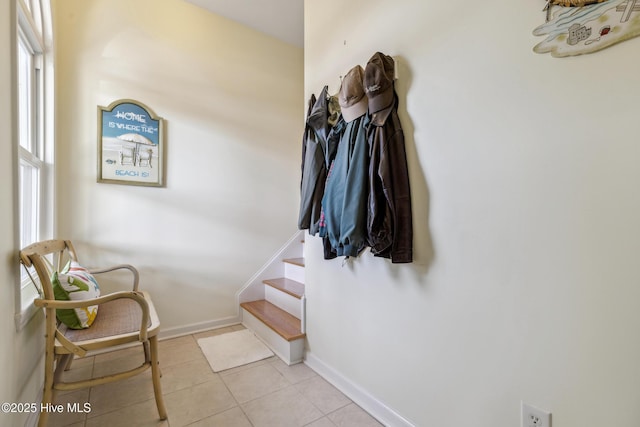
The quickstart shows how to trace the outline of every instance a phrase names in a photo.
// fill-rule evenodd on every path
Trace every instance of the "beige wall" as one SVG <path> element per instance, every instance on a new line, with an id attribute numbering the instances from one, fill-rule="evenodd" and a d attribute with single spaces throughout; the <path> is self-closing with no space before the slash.
<path id="1" fill-rule="evenodd" d="M 392 265 L 367 253 L 343 266 L 341 260 L 323 261 L 319 239 L 309 239 L 306 256 L 309 358 L 363 396 L 371 396 L 417 426 L 477 426 L 510 427 L 519 425 L 520 399 L 553 412 L 553 424 L 564 427 L 597 426 L 636 427 L 640 418 L 640 333 L 640 272 L 637 260 L 640 237 L 640 177 L 637 120 L 639 88 L 636 84 L 640 37 L 585 57 L 556 59 L 531 52 L 538 40 L 530 32 L 544 20 L 543 1 L 517 2 L 370 1 L 306 0 L 305 5 L 305 99 L 328 83 L 333 93 L 339 89 L 339 77 L 356 64 L 364 65 L 376 50 L 399 58 L 400 117 L 405 131 L 412 188 L 416 259 L 413 265 Z"/>
<path id="2" fill-rule="evenodd" d="M 12 90 L 12 61 L 4 61 L 0 65 L 0 91 L 3 95 L 0 99 L 0 152 L 0 169 L 2 176 L 0 180 L 0 203 L 3 207 L 0 211 L 0 250 L 2 254 L 0 268 L 3 296 L 0 300 L 0 311 L 2 318 L 0 325 L 0 341 L 5 342 L 14 342 L 15 328 L 13 322 L 15 290 L 13 283 L 20 277 L 16 275 L 14 261 L 16 261 L 14 250 L 17 245 L 14 229 L 14 215 L 15 203 L 13 186 L 15 182 L 14 173 L 14 156 L 12 127 L 13 123 L 13 115 L 12 100 L 10 94 Z M 11 19 L 14 9 L 9 1 L 3 0 L 0 4 L 0 58 L 11 58 L 15 27 Z M 0 400 L 5 401 L 11 400 L 16 396 L 15 391 L 16 380 L 13 370 L 9 369 L 15 362 L 13 351 L 6 345 L 0 352 L 0 365 L 3 381 L 0 381 Z"/>
<path id="3" fill-rule="evenodd" d="M 10 94 L 12 90 L 12 84 L 11 61 L 2 61 L 0 68 L 0 93 L 7 94 L 0 98 L 0 154 L 0 168 L 2 175 L 0 182 L 0 195 L 3 208 L 0 212 L 0 226 L 3 230 L 0 234 L 0 249 L 2 253 L 2 267 L 0 280 L 4 283 L 3 288 L 4 298 L 0 299 L 2 318 L 0 329 L 0 340 L 5 341 L 12 338 L 12 326 L 11 321 L 14 308 L 15 289 L 10 285 L 15 278 L 15 269 L 11 261 L 16 258 L 12 253 L 15 246 L 13 215 L 14 207 L 14 194 L 13 190 L 14 178 L 14 163 L 12 159 L 14 155 L 12 144 L 12 104 Z M 12 35 L 12 8 L 9 1 L 1 1 L 0 6 L 0 57 L 11 58 L 11 42 L 16 39 Z M 12 361 L 7 351 L 2 351 L 0 355 L 0 366 L 4 367 L 10 365 Z M 10 388 L 0 387 L 2 398 L 10 397 Z"/>
<path id="4" fill-rule="evenodd" d="M 57 236 L 73 239 L 88 266 L 127 262 L 140 266 L 143 287 L 152 292 L 167 334 L 227 322 L 236 315 L 235 293 L 295 232 L 299 179 L 299 154 L 304 101 L 302 95 L 303 51 L 177 0 L 145 1 L 89 1 L 53 0 L 56 61 L 57 215 Z M 11 94 L 14 87 L 12 72 L 13 60 L 0 64 L 0 105 L 0 206 L 0 250 L 3 254 L 0 275 L 5 291 L 1 304 L 0 396 L 2 402 L 37 402 L 42 382 L 42 314 L 38 314 L 19 332 L 15 332 L 14 315 L 15 283 L 19 280 L 16 194 L 14 190 L 17 174 Z M 167 153 L 166 189 L 96 184 L 97 107 L 121 98 L 132 98 L 147 104 L 166 120 Z M 12 1 L 0 0 L 0 58 L 12 58 L 15 41 L 15 7 Z M 29 414 L 0 415 L 1 425 L 23 425 Z M 107 291 L 113 284 L 107 281 L 104 286 Z"/>
<path id="5" fill-rule="evenodd" d="M 54 2 L 54 26 L 56 47 L 58 215 L 59 235 L 75 240 L 85 262 L 92 265 L 129 262 L 141 268 L 142 286 L 151 291 L 166 331 L 236 317 L 235 293 L 296 231 L 301 139 L 303 124 L 303 51 L 179 0 L 92 0 L 58 0 Z M 166 188 L 150 188 L 96 183 L 97 108 L 122 98 L 132 98 L 145 104 L 166 120 Z"/>
<path id="6" fill-rule="evenodd" d="M 15 53 L 16 34 L 15 17 L 16 9 L 12 1 L 0 0 L 0 58 L 4 58 L 0 65 L 0 134 L 0 229 L 0 281 L 3 291 L 0 301 L 0 340 L 3 344 L 0 348 L 0 402 L 33 402 L 40 390 L 42 379 L 41 355 L 43 354 L 42 325 L 43 315 L 39 314 L 18 333 L 14 321 L 15 308 L 16 287 L 20 279 L 18 256 L 19 239 L 16 224 L 18 206 L 15 185 L 17 181 L 17 155 L 13 142 L 17 135 L 14 124 L 16 112 L 13 106 L 14 87 L 13 60 Z M 24 425 L 29 413 L 16 413 L 12 414 L 0 413 L 0 425 Z"/>

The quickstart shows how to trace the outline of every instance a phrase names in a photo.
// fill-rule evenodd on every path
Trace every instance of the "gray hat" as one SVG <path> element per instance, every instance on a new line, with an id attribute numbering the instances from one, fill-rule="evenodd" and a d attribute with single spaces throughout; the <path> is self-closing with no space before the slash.
<path id="1" fill-rule="evenodd" d="M 379 111 L 391 105 L 394 98 L 394 89 L 393 85 L 394 79 L 394 62 L 392 57 L 377 52 L 372 57 L 367 64 L 364 73 L 364 83 L 365 91 L 368 97 L 368 104 L 369 112 L 372 113 Z"/>
<path id="2" fill-rule="evenodd" d="M 345 121 L 350 122 L 366 113 L 368 106 L 367 97 L 363 85 L 363 76 L 364 72 L 361 66 L 357 65 L 351 69 L 343 79 L 338 96 L 342 114 Z"/>

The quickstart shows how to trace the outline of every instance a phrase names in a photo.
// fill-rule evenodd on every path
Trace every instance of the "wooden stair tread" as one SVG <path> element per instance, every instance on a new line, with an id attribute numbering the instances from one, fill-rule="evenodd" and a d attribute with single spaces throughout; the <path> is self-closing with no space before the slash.
<path id="1" fill-rule="evenodd" d="M 301 325 L 300 320 L 285 311 L 265 300 L 256 301 L 241 303 L 240 306 L 260 320 L 267 326 L 286 340 L 291 341 L 307 336 L 301 330 Z"/>
<path id="2" fill-rule="evenodd" d="M 305 266 L 304 259 L 304 258 L 300 257 L 302 258 L 292 258 L 284 259 L 283 262 L 292 264 L 297 265 L 303 267 Z"/>
<path id="3" fill-rule="evenodd" d="M 263 283 L 299 299 L 304 295 L 305 288 L 303 283 L 298 282 L 287 278 L 279 278 L 273 279 L 264 280 Z"/>

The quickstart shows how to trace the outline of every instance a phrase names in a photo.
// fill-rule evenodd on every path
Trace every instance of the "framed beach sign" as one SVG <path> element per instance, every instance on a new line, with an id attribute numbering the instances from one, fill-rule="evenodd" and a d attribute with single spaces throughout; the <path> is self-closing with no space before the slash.
<path id="1" fill-rule="evenodd" d="M 156 116 L 152 110 L 140 102 L 128 99 L 116 100 L 107 107 L 98 106 L 98 182 L 147 186 L 164 186 L 164 130 L 163 119 Z"/>

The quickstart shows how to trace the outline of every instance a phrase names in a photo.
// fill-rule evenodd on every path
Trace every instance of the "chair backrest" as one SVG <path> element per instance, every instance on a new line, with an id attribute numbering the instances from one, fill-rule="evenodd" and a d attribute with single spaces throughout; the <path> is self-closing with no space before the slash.
<path id="1" fill-rule="evenodd" d="M 145 150 L 141 150 L 139 154 L 140 158 L 144 160 L 150 160 L 152 156 L 153 151 L 150 149 L 143 149 Z"/>
<path id="2" fill-rule="evenodd" d="M 124 157 L 133 158 L 135 151 L 135 147 L 133 146 L 123 146 L 122 149 L 122 154 Z"/>
<path id="3" fill-rule="evenodd" d="M 72 260 L 77 261 L 77 256 L 74 248 L 71 242 L 67 240 L 49 240 L 35 243 L 20 250 L 20 261 L 28 268 L 33 266 L 40 281 L 40 285 L 44 294 L 44 298 L 52 300 L 55 299 L 51 278 L 52 272 L 50 266 L 57 270 L 55 271 L 60 271 L 67 261 Z"/>

